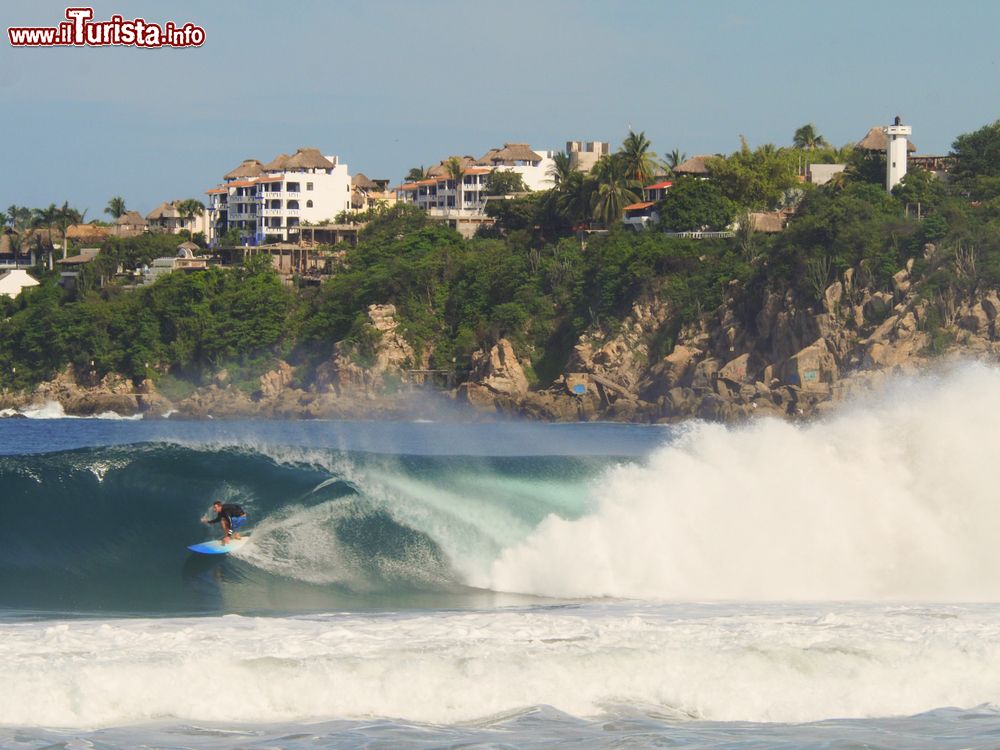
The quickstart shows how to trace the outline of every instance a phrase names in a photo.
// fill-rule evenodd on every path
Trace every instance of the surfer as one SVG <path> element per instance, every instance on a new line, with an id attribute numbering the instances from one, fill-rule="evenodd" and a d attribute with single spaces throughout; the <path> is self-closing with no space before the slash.
<path id="1" fill-rule="evenodd" d="M 215 519 L 204 519 L 206 523 L 221 523 L 224 535 L 221 541 L 223 545 L 227 544 L 230 536 L 236 539 L 241 538 L 237 530 L 246 523 L 247 514 L 240 505 L 232 503 L 224 504 L 220 501 L 215 501 L 212 506 L 216 514 Z"/>

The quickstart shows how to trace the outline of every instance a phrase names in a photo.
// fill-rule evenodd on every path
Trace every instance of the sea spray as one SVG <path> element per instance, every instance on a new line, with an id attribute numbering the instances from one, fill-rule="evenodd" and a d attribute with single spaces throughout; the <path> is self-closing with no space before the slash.
<path id="1" fill-rule="evenodd" d="M 550 515 L 524 542 L 504 550 L 480 584 L 498 590 L 566 597 L 626 597 L 655 599 L 888 600 L 998 600 L 1000 596 L 1000 558 L 995 549 L 1000 527 L 1000 505 L 994 472 L 997 464 L 995 425 L 1000 422 L 1000 370 L 968 364 L 945 375 L 893 380 L 885 391 L 848 405 L 828 419 L 805 425 L 769 420 L 739 428 L 697 423 L 645 461 L 610 469 L 593 490 L 596 511 L 575 521 Z"/>

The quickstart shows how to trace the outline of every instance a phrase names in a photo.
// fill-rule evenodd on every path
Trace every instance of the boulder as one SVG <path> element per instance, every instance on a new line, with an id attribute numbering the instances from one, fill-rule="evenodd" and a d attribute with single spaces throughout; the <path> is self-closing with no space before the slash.
<path id="1" fill-rule="evenodd" d="M 804 391 L 813 390 L 822 390 L 838 378 L 838 370 L 836 362 L 823 339 L 818 339 L 813 343 L 798 352 L 786 361 L 782 368 L 782 378 L 785 383 L 797 386 Z"/>
<path id="2" fill-rule="evenodd" d="M 522 396 L 528 392 L 529 386 L 527 378 L 521 365 L 514 353 L 511 343 L 506 339 L 500 339 L 488 352 L 478 351 L 472 355 L 472 370 L 470 380 L 490 390 L 494 393 L 509 396 Z"/>
<path id="3" fill-rule="evenodd" d="M 691 346 L 677 345 L 671 353 L 651 368 L 647 376 L 639 385 L 639 392 L 642 399 L 653 401 L 667 393 L 670 389 L 682 384 L 689 380 L 698 358 L 703 354 L 702 350 Z"/>

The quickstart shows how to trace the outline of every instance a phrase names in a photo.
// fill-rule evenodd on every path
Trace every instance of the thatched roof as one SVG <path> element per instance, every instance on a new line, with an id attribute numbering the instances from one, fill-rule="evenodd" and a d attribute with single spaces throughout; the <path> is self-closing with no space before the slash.
<path id="1" fill-rule="evenodd" d="M 710 155 L 697 155 L 689 158 L 673 169 L 674 174 L 701 175 L 707 175 L 709 171 L 707 164 L 709 160 L 716 157 Z"/>
<path id="2" fill-rule="evenodd" d="M 224 175 L 224 179 L 238 179 L 242 178 L 255 177 L 261 174 L 262 170 L 262 165 L 257 159 L 246 159 L 240 165 Z"/>
<path id="3" fill-rule="evenodd" d="M 428 176 L 437 178 L 449 176 L 447 164 L 448 158 L 433 166 L 428 171 Z M 459 158 L 463 171 L 476 165 L 476 161 L 473 157 L 466 155 Z"/>
<path id="4" fill-rule="evenodd" d="M 116 220 L 115 224 L 121 226 L 145 226 L 149 223 L 138 212 L 133 210 L 134 211 L 128 211 Z"/>
<path id="5" fill-rule="evenodd" d="M 376 189 L 378 185 L 364 174 L 359 172 L 352 177 L 352 183 L 354 187 L 364 190 Z"/>
<path id="6" fill-rule="evenodd" d="M 542 160 L 542 157 L 531 149 L 528 144 L 514 143 L 506 143 L 502 149 L 491 149 L 480 159 L 478 163 L 485 164 L 513 166 L 515 162 L 537 162 Z"/>
<path id="7" fill-rule="evenodd" d="M 317 148 L 299 148 L 294 155 L 288 158 L 284 166 L 285 169 L 308 169 L 312 168 L 323 169 L 332 169 L 336 166 L 324 157 Z"/>
<path id="8" fill-rule="evenodd" d="M 164 202 L 148 214 L 147 213 L 146 219 L 150 221 L 158 220 L 164 218 L 179 218 L 180 215 L 174 202 Z"/>
<path id="9" fill-rule="evenodd" d="M 286 153 L 281 153 L 262 167 L 263 171 L 279 171 L 284 170 L 290 157 Z"/>
<path id="10" fill-rule="evenodd" d="M 178 250 L 189 250 L 193 253 L 199 251 L 200 249 L 198 245 L 190 241 L 186 241 L 178 245 Z"/>
<path id="11" fill-rule="evenodd" d="M 863 139 L 856 144 L 856 148 L 863 150 L 885 152 L 887 147 L 887 137 L 884 126 L 877 126 L 870 129 Z M 907 142 L 907 151 L 910 153 L 917 151 L 916 147 L 909 139 Z"/>
<path id="12" fill-rule="evenodd" d="M 111 234 L 108 228 L 90 224 L 75 224 L 68 227 L 66 233 L 67 238 L 71 240 L 82 241 L 94 241 L 99 242 L 105 239 Z"/>
<path id="13" fill-rule="evenodd" d="M 758 232 L 769 233 L 775 233 L 783 231 L 785 223 L 786 217 L 782 212 L 753 212 L 749 214 L 750 220 L 754 230 Z"/>

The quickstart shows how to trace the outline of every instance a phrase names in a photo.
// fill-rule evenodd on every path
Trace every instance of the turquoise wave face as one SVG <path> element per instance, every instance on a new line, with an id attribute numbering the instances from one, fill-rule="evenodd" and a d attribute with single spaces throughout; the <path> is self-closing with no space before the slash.
<path id="1" fill-rule="evenodd" d="M 0 458 L 0 609 L 10 612 L 119 613 L 274 612 L 315 611 L 341 606 L 379 608 L 495 604 L 498 596 L 475 587 L 503 549 L 524 539 L 550 513 L 569 520 L 585 513 L 586 482 L 613 461 L 604 459 L 389 456 L 331 451 L 222 449 L 158 444 L 145 444 Z M 188 553 L 186 545 L 220 535 L 219 527 L 201 523 L 213 500 L 240 503 L 249 511 L 251 543 L 237 554 L 217 559 Z"/>

